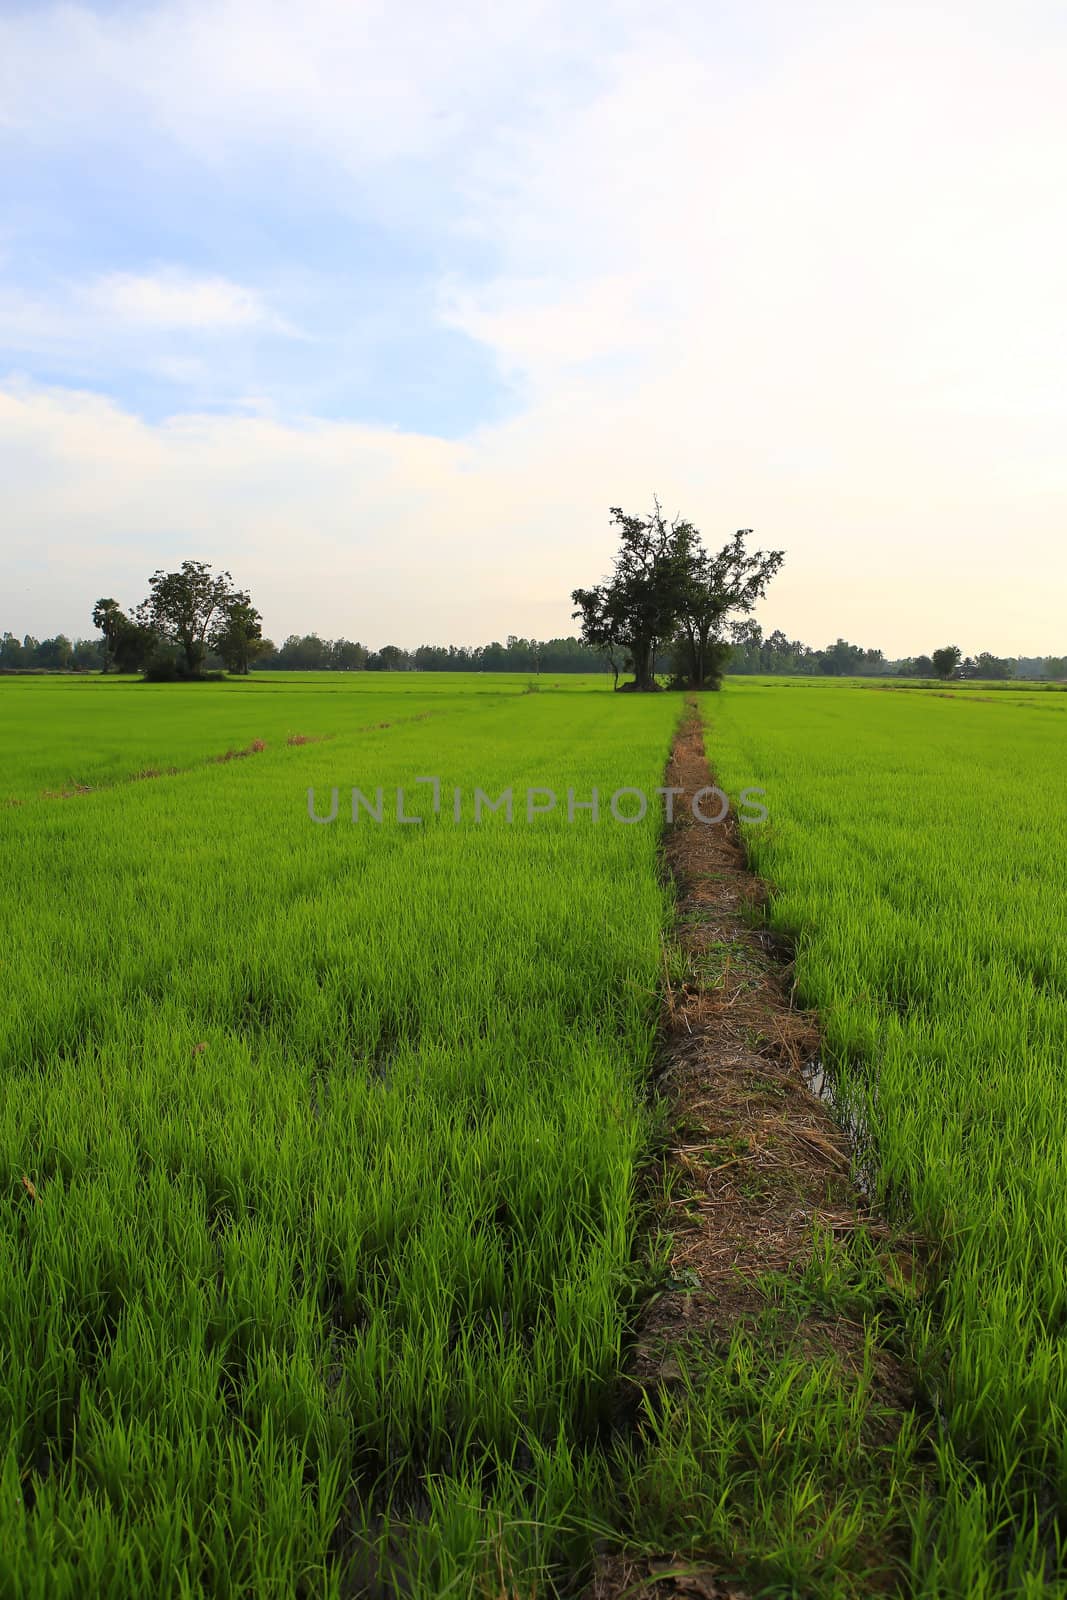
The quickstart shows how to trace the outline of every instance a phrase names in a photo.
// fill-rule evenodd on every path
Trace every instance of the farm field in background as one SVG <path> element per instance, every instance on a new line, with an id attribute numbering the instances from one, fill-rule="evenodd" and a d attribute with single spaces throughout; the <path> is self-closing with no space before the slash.
<path id="1" fill-rule="evenodd" d="M 974 694 L 886 693 L 867 685 L 833 691 L 734 679 L 727 693 L 707 699 L 708 745 L 725 787 L 757 781 L 765 787 L 770 823 L 747 833 L 752 866 L 776 886 L 772 924 L 796 937 L 798 1000 L 818 1009 L 839 1096 L 867 1125 L 871 1184 L 882 1207 L 935 1244 L 929 1287 L 911 1326 L 912 1349 L 944 1428 L 938 1452 L 940 1508 L 917 1564 L 930 1592 L 966 1595 L 1067 1593 L 1067 1560 L 1060 1544 L 1067 1521 L 1067 789 L 1067 701 L 1059 695 Z"/>
<path id="2" fill-rule="evenodd" d="M 2 684 L 7 728 L 25 719 L 5 783 L 24 803 L 5 808 L 4 977 L 0 1043 L 0 1143 L 7 1193 L 0 1221 L 0 1545 L 12 1595 L 326 1595 L 385 1585 L 398 1566 L 415 1594 L 465 1593 L 504 1564 L 521 1578 L 578 1564 L 589 1544 L 562 1536 L 584 1460 L 606 1423 L 636 1278 L 634 1172 L 646 1138 L 643 1087 L 653 1047 L 666 898 L 657 875 L 657 824 L 490 817 L 456 827 L 447 806 L 418 827 L 397 823 L 390 798 L 424 774 L 496 796 L 504 786 L 656 787 L 680 708 L 673 696 L 607 698 L 600 680 L 527 694 L 524 683 L 368 677 L 168 687 L 58 681 Z M 389 795 L 383 823 L 311 823 L 305 791 L 356 786 Z M 41 798 L 73 777 L 107 785 L 65 798 Z M 149 764 L 184 768 L 151 781 L 123 782 Z M 256 739 L 265 746 L 245 759 L 213 759 Z"/>
<path id="3" fill-rule="evenodd" d="M 215 685 L 147 685 L 138 677 L 113 675 L 0 677 L 0 713 L 5 731 L 6 760 L 0 800 L 39 798 L 42 789 L 63 790 L 118 782 L 206 762 L 260 740 L 273 746 L 294 734 L 310 736 L 372 730 L 376 721 L 408 719 L 431 708 L 459 713 L 474 710 L 484 696 L 514 697 L 533 682 L 554 693 L 611 689 L 610 674 L 525 680 L 517 674 L 406 674 L 259 672 Z"/>

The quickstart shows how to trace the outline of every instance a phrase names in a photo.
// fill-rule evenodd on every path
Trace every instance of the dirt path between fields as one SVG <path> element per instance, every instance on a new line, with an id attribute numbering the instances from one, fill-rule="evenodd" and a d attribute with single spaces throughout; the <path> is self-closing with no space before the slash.
<path id="1" fill-rule="evenodd" d="M 652 1187 L 670 1196 L 660 1205 L 660 1223 L 673 1237 L 669 1284 L 643 1309 L 630 1362 L 630 1381 L 646 1394 L 677 1384 L 679 1352 L 698 1346 L 711 1354 L 725 1352 L 739 1327 L 755 1328 L 768 1303 L 767 1273 L 798 1280 L 813 1261 L 815 1230 L 847 1253 L 857 1231 L 866 1231 L 890 1292 L 909 1299 L 917 1290 L 917 1252 L 869 1212 L 851 1177 L 852 1150 L 831 1109 L 808 1090 L 805 1076 L 820 1047 L 817 1019 L 791 1004 L 792 972 L 789 947 L 759 926 L 767 888 L 748 871 L 735 819 L 714 826 L 694 821 L 690 805 L 692 794 L 714 782 L 705 754 L 698 713 L 692 706 L 676 738 L 665 782 L 686 791 L 665 838 L 664 862 L 676 888 L 675 955 L 665 961 L 662 1027 L 655 1088 L 667 1104 L 670 1138 Z M 586 1600 L 663 1600 L 667 1595 L 742 1600 L 749 1563 L 724 1550 L 699 1552 L 691 1546 L 650 1557 L 602 1555 Z M 862 1365 L 867 1319 L 815 1302 L 788 1325 L 783 1350 L 816 1360 L 832 1352 L 847 1372 Z M 890 1349 L 881 1329 L 875 1352 L 875 1450 L 914 1408 L 915 1377 Z"/>

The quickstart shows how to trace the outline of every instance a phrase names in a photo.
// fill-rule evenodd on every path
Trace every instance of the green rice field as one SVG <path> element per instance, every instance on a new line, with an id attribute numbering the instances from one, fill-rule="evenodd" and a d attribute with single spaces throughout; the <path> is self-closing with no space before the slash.
<path id="1" fill-rule="evenodd" d="M 522 1572 L 571 1558 L 554 1533 L 574 1492 L 569 1457 L 610 1421 L 605 1409 L 635 1282 L 633 1179 L 645 1136 L 642 1087 L 652 1051 L 665 898 L 656 873 L 657 827 L 485 816 L 479 825 L 428 812 L 429 790 L 409 787 L 408 811 L 428 810 L 424 824 L 309 821 L 307 788 L 402 786 L 427 773 L 471 793 L 563 781 L 582 799 L 594 782 L 656 785 L 666 760 L 677 704 L 631 696 L 613 721 L 603 692 L 524 694 L 522 681 L 472 685 L 358 679 L 154 689 L 134 683 L 3 683 L 9 750 L 5 829 L 5 939 L 0 1138 L 8 1190 L 0 1238 L 4 1453 L 0 1538 L 13 1595 L 334 1594 L 384 1582 L 394 1564 L 419 1594 L 449 1593 L 505 1562 Z"/>
<path id="2" fill-rule="evenodd" d="M 798 939 L 799 1001 L 818 1008 L 839 1097 L 867 1126 L 869 1175 L 882 1207 L 937 1246 L 932 1289 L 912 1318 L 909 1336 L 937 1422 L 937 1516 L 917 1554 L 916 1593 L 968 1594 L 1067 1594 L 1067 1024 L 1067 695 L 943 693 L 734 681 L 711 707 L 709 744 L 725 787 L 760 774 L 771 822 L 747 835 L 752 865 L 778 888 L 771 921 Z"/>
<path id="3" fill-rule="evenodd" d="M 579 1594 L 604 1546 L 712 1557 L 761 1595 L 847 1597 L 874 1591 L 852 1552 L 871 1499 L 848 1488 L 850 1420 L 825 1372 L 756 1369 L 736 1344 L 688 1378 L 689 1415 L 642 1442 L 618 1410 L 617 1383 L 635 1310 L 656 1286 L 665 1248 L 641 1184 L 661 1131 L 649 1090 L 672 905 L 659 868 L 660 816 L 623 824 L 602 813 L 612 790 L 659 785 L 682 706 L 677 696 L 611 695 L 610 679 L 357 673 L 157 686 L 110 678 L 1 679 L 4 944 L 0 1009 L 0 1597 L 491 1595 Z M 709 757 L 726 791 L 761 785 L 770 821 L 747 831 L 752 864 L 774 887 L 771 922 L 796 940 L 798 1001 L 819 1010 L 827 1067 L 842 1114 L 861 1131 L 861 1175 L 887 1224 L 923 1244 L 924 1291 L 896 1308 L 898 1341 L 916 1375 L 916 1429 L 897 1445 L 895 1517 L 910 1530 L 910 1563 L 878 1588 L 917 1596 L 1067 1596 L 1067 760 L 1067 695 L 944 694 L 852 684 L 734 679 L 701 701 Z M 753 1487 L 751 1431 L 773 1418 L 776 1441 L 806 1427 L 802 1448 Z M 835 1532 L 797 1510 L 831 1456 L 843 1483 Z M 515 811 L 474 813 L 474 794 L 511 788 Z M 741 1525 L 766 1545 L 758 1563 L 730 1556 Z M 547 786 L 563 803 L 528 818 L 525 791 Z M 602 816 L 565 811 L 598 787 Z"/>

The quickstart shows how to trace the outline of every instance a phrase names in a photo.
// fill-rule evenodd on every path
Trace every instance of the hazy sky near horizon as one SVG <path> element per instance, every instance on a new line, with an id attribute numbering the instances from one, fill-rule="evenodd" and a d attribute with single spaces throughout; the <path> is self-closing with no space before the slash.
<path id="1" fill-rule="evenodd" d="M 150 571 L 190 556 L 227 568 L 254 594 L 271 637 L 306 631 L 408 645 L 572 632 L 570 589 L 605 575 L 615 548 L 607 508 L 647 509 L 653 495 L 694 521 L 715 549 L 743 525 L 788 556 L 758 619 L 818 647 L 841 635 L 899 656 L 955 641 L 967 652 L 1064 653 L 1067 591 L 1067 12 L 1054 3 L 922 4 L 512 0 L 499 5 L 259 0 L 120 0 L 100 4 L 0 3 L 0 630 L 89 635 L 95 598 L 143 599 Z"/>

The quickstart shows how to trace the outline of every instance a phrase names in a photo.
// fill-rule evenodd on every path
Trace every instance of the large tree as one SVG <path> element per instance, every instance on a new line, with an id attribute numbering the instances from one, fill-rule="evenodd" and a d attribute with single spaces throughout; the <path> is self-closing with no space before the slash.
<path id="1" fill-rule="evenodd" d="M 581 618 L 582 626 L 581 635 L 583 643 L 595 650 L 605 659 L 613 672 L 614 688 L 618 688 L 619 675 L 630 659 L 624 637 L 626 630 L 621 605 L 617 605 L 609 583 L 573 591 L 572 598 L 578 608 L 572 615 Z"/>
<path id="2" fill-rule="evenodd" d="M 574 616 L 582 621 L 582 640 L 610 657 L 611 650 L 622 651 L 634 674 L 634 688 L 645 691 L 655 687 L 655 665 L 658 648 L 675 633 L 686 599 L 698 538 L 691 524 L 677 517 L 668 524 L 657 501 L 647 518 L 633 516 L 614 506 L 609 513 L 620 532 L 620 544 L 612 577 L 594 588 L 573 590 Z"/>
<path id="3" fill-rule="evenodd" d="M 96 601 L 91 619 L 104 638 L 104 651 L 101 671 L 105 673 L 112 668 L 118 672 L 131 673 L 143 671 L 157 641 L 157 633 L 146 613 L 145 606 L 136 607 L 132 615 L 127 615 L 113 598 L 106 597 Z"/>
<path id="4" fill-rule="evenodd" d="M 932 654 L 932 665 L 937 676 L 944 681 L 950 679 L 955 672 L 961 660 L 961 651 L 958 646 L 952 645 L 935 650 Z"/>
<path id="5" fill-rule="evenodd" d="M 96 602 L 92 614 L 92 622 L 98 629 L 104 640 L 104 663 L 101 671 L 106 673 L 111 665 L 115 664 L 117 642 L 121 632 L 129 625 L 129 621 L 116 600 L 111 597 L 103 597 Z"/>
<path id="6" fill-rule="evenodd" d="M 224 604 L 210 636 L 210 643 L 221 657 L 230 673 L 247 676 L 251 663 L 263 652 L 262 621 L 261 614 L 252 606 L 248 593 L 235 591 Z"/>
<path id="7" fill-rule="evenodd" d="M 723 633 L 725 621 L 733 613 L 749 614 L 784 561 L 784 551 L 747 551 L 745 542 L 753 530 L 743 529 L 713 557 L 697 547 L 692 556 L 680 616 L 680 639 L 688 688 L 717 687 L 721 677 L 721 669 L 730 652 Z"/>
<path id="8" fill-rule="evenodd" d="M 783 561 L 783 551 L 748 552 L 745 541 L 751 530 L 741 530 L 715 555 L 708 555 L 693 524 L 677 516 L 668 524 L 656 500 L 650 516 L 638 519 L 612 507 L 610 516 L 620 531 L 620 547 L 612 576 L 593 588 L 573 590 L 574 616 L 582 621 L 582 642 L 604 654 L 618 674 L 619 659 L 634 672 L 635 689 L 654 689 L 656 656 L 663 645 L 673 640 L 680 660 L 680 681 L 690 687 L 716 686 L 730 649 L 723 635 L 724 620 L 733 613 L 750 611 Z"/>
<path id="9" fill-rule="evenodd" d="M 238 601 L 248 604 L 248 596 L 235 590 L 229 572 L 214 573 L 208 563 L 186 559 L 178 571 L 167 573 L 158 569 L 149 581 L 150 593 L 143 606 L 147 618 L 161 639 L 177 645 L 183 653 L 185 674 L 193 678 L 199 674 L 209 638 L 230 605 Z"/>

